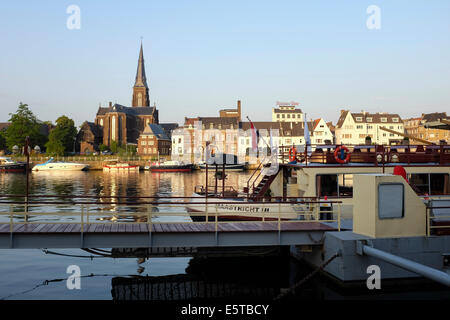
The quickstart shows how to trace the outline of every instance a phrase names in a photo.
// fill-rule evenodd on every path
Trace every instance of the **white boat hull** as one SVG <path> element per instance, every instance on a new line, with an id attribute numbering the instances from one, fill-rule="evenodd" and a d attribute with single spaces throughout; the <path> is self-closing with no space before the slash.
<path id="1" fill-rule="evenodd" d="M 244 200 L 221 198 L 209 198 L 206 200 L 212 204 L 204 204 L 206 198 L 196 193 L 195 192 L 190 200 L 196 204 L 188 204 L 186 207 L 191 214 L 191 218 L 195 221 L 205 221 L 207 215 L 209 221 L 214 220 L 217 214 L 218 220 L 288 220 L 301 219 L 302 215 L 298 213 L 302 213 L 306 210 L 304 205 L 286 203 L 276 203 L 272 202 L 262 203 L 254 203 Z"/>
<path id="2" fill-rule="evenodd" d="M 37 165 L 33 167 L 32 171 L 80 171 L 87 169 L 89 165 L 85 164 L 71 163 L 48 163 L 50 164 L 42 165 Z"/>

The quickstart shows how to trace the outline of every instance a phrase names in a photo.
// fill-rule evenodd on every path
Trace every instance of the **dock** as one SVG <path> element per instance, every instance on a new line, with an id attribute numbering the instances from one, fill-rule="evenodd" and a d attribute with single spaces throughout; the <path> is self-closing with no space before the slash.
<path id="1" fill-rule="evenodd" d="M 265 222 L 213 222 L 151 223 L 92 223 L 88 224 L 72 223 L 16 223 L 12 226 L 8 223 L 0 223 L 0 249 L 7 249 L 14 248 L 21 249 L 46 248 L 152 248 L 175 247 L 225 247 L 256 246 L 305 245 L 321 245 L 325 232 L 338 230 L 320 222 L 289 221 L 285 222 L 264 221 Z"/>

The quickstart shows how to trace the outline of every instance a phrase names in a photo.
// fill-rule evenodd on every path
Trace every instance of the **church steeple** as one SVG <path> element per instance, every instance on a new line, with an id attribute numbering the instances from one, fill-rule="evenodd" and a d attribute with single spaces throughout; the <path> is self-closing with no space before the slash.
<path id="1" fill-rule="evenodd" d="M 132 107 L 150 106 L 149 99 L 148 88 L 146 79 L 144 63 L 143 50 L 142 41 L 141 44 L 138 63 L 136 76 L 135 83 L 133 89 Z"/>

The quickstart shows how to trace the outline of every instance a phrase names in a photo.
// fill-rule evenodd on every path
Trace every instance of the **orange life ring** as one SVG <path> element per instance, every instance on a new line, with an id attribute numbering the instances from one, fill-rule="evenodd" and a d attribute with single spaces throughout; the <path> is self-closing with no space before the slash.
<path id="1" fill-rule="evenodd" d="M 289 161 L 295 161 L 296 159 L 297 152 L 295 147 L 291 147 L 289 150 Z"/>
<path id="2" fill-rule="evenodd" d="M 334 155 L 334 157 L 337 162 L 343 164 L 348 163 L 350 159 L 351 155 L 350 151 L 349 150 L 346 146 L 340 146 L 335 150 Z M 344 159 L 341 159 L 339 156 L 340 152 L 342 154 L 341 150 L 346 152 L 346 155 Z"/>

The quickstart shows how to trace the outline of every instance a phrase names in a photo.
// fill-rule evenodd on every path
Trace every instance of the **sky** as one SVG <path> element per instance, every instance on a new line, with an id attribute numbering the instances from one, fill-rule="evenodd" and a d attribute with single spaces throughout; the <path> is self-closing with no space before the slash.
<path id="1" fill-rule="evenodd" d="M 176 1 L 102 1 L 98 0 L 42 1 L 3 1 L 0 7 L 0 123 L 8 120 L 20 102 L 26 103 L 41 121 L 54 121 L 62 114 L 71 117 L 79 127 L 85 120 L 94 121 L 99 104 L 106 106 L 109 101 L 130 107 L 141 38 L 143 42 L 145 65 L 151 105 L 157 104 L 160 122 L 184 122 L 184 117 L 217 116 L 219 109 L 236 107 L 236 100 L 242 100 L 242 115 L 256 121 L 270 121 L 272 109 L 278 101 L 297 101 L 309 119 L 323 118 L 327 121 L 337 122 L 341 110 L 399 113 L 402 118 L 416 117 L 429 112 L 450 112 L 450 0 L 419 1 L 415 0 L 357 0 L 275 1 L 253 0 L 205 1 L 196 0 Z M 69 29 L 66 24 L 73 14 L 65 12 L 71 4 L 80 7 L 80 29 Z M 380 29 L 369 29 L 366 21 L 374 17 L 367 10 L 373 4 L 380 9 Z"/>

